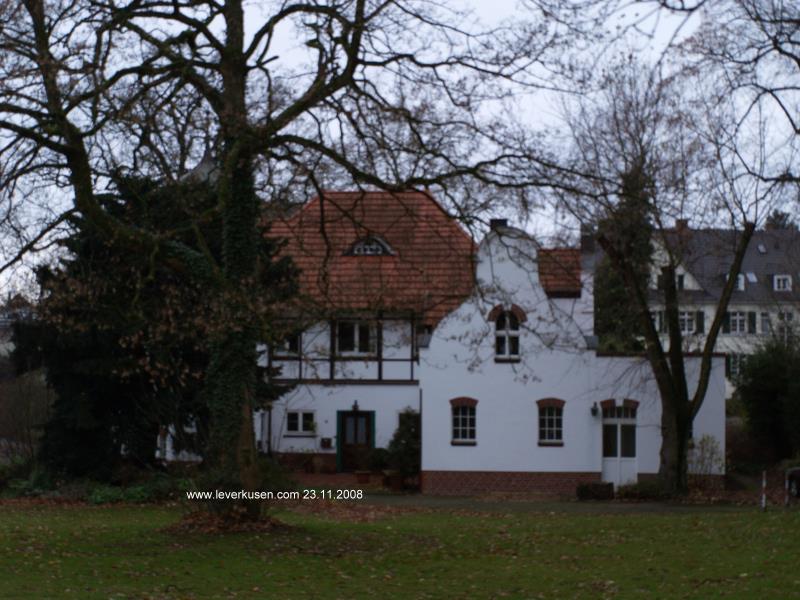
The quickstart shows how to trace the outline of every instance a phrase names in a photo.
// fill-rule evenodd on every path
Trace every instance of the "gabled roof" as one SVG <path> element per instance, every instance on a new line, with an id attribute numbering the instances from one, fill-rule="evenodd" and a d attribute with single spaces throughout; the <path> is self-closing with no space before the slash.
<path id="1" fill-rule="evenodd" d="M 788 229 L 756 230 L 746 251 L 740 272 L 745 275 L 745 290 L 734 290 L 731 303 L 746 303 L 767 304 L 800 300 L 800 232 Z M 678 254 L 685 269 L 695 277 L 702 290 L 688 291 L 682 293 L 689 300 L 697 302 L 716 301 L 721 295 L 734 256 L 736 245 L 741 235 L 740 231 L 724 229 L 696 229 L 683 228 L 665 232 L 669 244 Z M 773 288 L 773 276 L 781 274 L 791 275 L 793 281 L 792 292 L 776 292 Z"/>
<path id="2" fill-rule="evenodd" d="M 547 249 L 541 248 L 538 253 L 538 260 L 539 280 L 547 295 L 554 298 L 575 297 L 581 297 L 581 252 L 579 248 L 559 248 Z"/>
<path id="3" fill-rule="evenodd" d="M 355 191 L 351 192 L 327 192 L 313 199 L 289 217 L 273 221 L 267 235 L 288 240 L 283 253 L 291 256 L 300 271 L 300 294 L 324 312 L 373 311 L 399 312 L 412 311 L 426 323 L 433 324 L 457 307 L 473 292 L 475 243 L 428 193 L 416 191 L 394 193 L 379 191 Z M 392 252 L 382 255 L 353 255 L 351 250 L 356 242 L 371 238 L 383 241 Z"/>

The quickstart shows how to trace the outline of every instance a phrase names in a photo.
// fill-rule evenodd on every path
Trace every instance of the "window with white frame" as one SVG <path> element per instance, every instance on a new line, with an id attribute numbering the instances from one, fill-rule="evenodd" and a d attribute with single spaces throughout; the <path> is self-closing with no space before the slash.
<path id="1" fill-rule="evenodd" d="M 316 427 L 314 415 L 314 411 L 288 411 L 286 414 L 286 427 L 287 435 L 311 435 L 315 433 Z"/>
<path id="2" fill-rule="evenodd" d="M 746 283 L 745 282 L 745 276 L 743 273 L 739 273 L 736 277 L 736 283 L 734 289 L 738 291 L 744 291 Z M 727 283 L 729 277 L 728 273 L 724 276 Z"/>
<path id="3" fill-rule="evenodd" d="M 791 275 L 785 274 L 774 275 L 773 283 L 773 287 L 774 291 L 792 291 L 792 279 Z"/>
<path id="4" fill-rule="evenodd" d="M 747 331 L 747 316 L 745 312 L 741 311 L 734 311 L 729 313 L 729 318 L 730 334 L 745 334 Z"/>
<path id="5" fill-rule="evenodd" d="M 793 313 L 790 311 L 779 311 L 777 317 L 777 325 L 776 332 L 778 339 L 785 342 L 789 342 L 793 333 Z"/>
<path id="6" fill-rule="evenodd" d="M 509 311 L 503 311 L 497 318 L 495 325 L 495 355 L 497 359 L 518 359 L 520 354 L 519 350 L 520 346 L 519 343 L 520 325 L 519 320 L 513 312 Z"/>
<path id="7" fill-rule="evenodd" d="M 540 444 L 559 444 L 563 443 L 563 408 L 558 406 L 550 405 L 539 406 L 539 440 Z"/>
<path id="8" fill-rule="evenodd" d="M 377 337 L 375 324 L 371 322 L 347 321 L 338 321 L 336 328 L 336 353 L 340 355 L 367 355 L 376 353 L 376 339 Z"/>
<path id="9" fill-rule="evenodd" d="M 740 291 L 744 291 L 746 283 L 745 282 L 745 275 L 741 273 L 737 275 L 736 290 Z"/>
<path id="10" fill-rule="evenodd" d="M 761 334 L 766 335 L 770 334 L 772 332 L 772 328 L 769 313 L 763 311 L 760 316 L 761 324 Z"/>
<path id="11" fill-rule="evenodd" d="M 678 313 L 678 317 L 680 332 L 685 335 L 694 334 L 696 329 L 695 328 L 695 313 L 690 311 L 682 311 Z"/>
<path id="12" fill-rule="evenodd" d="M 476 408 L 474 405 L 460 404 L 452 405 L 452 443 L 465 443 L 467 444 L 474 443 L 476 439 Z"/>

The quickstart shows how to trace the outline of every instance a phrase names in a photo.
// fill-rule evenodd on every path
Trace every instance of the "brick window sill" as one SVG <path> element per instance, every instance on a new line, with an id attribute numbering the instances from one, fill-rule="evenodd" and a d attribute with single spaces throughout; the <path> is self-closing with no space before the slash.
<path id="1" fill-rule="evenodd" d="M 518 358 L 508 358 L 496 357 L 495 359 L 495 363 L 502 364 L 511 364 L 520 363 L 521 359 L 517 357 Z"/>
<path id="2" fill-rule="evenodd" d="M 476 446 L 478 442 L 474 441 L 470 441 L 464 440 L 465 441 L 456 440 L 452 440 L 451 443 L 452 446 Z"/>
<path id="3" fill-rule="evenodd" d="M 564 445 L 563 441 L 539 441 L 537 446 L 544 447 L 563 447 Z"/>

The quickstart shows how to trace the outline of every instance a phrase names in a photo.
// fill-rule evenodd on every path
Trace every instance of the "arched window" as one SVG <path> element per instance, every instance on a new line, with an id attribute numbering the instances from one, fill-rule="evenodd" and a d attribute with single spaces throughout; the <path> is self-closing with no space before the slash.
<path id="1" fill-rule="evenodd" d="M 357 241 L 352 245 L 346 254 L 354 256 L 371 256 L 392 255 L 393 251 L 387 242 L 376 236 L 368 236 Z"/>
<path id="2" fill-rule="evenodd" d="M 523 310 L 515 304 L 508 308 L 498 305 L 491 310 L 487 319 L 495 323 L 495 360 L 499 362 L 515 362 L 520 360 L 520 324 L 526 320 L 526 316 Z"/>
<path id="3" fill-rule="evenodd" d="M 495 322 L 495 346 L 496 358 L 501 358 L 512 359 L 519 358 L 519 336 L 520 322 L 516 315 L 510 311 L 505 311 L 500 314 Z"/>

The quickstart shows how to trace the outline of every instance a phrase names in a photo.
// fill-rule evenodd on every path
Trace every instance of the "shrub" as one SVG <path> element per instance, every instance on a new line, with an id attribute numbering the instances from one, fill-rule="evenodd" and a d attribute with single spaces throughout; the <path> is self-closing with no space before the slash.
<path id="1" fill-rule="evenodd" d="M 724 470 L 725 462 L 719 443 L 715 437 L 705 434 L 693 445 L 688 454 L 688 470 L 690 474 L 702 476 L 721 474 Z"/>
<path id="2" fill-rule="evenodd" d="M 370 452 L 369 463 L 369 468 L 373 471 L 381 471 L 387 469 L 389 464 L 389 451 L 384 448 L 375 448 Z"/>
<path id="3" fill-rule="evenodd" d="M 800 382 L 796 375 L 800 370 L 800 348 L 773 339 L 757 352 L 749 356 L 737 381 L 737 391 L 746 412 L 748 425 L 756 443 L 755 448 L 762 455 L 757 458 L 767 462 L 772 462 L 792 456 L 800 451 Z"/>
<path id="4" fill-rule="evenodd" d="M 415 476 L 421 471 L 421 443 L 419 427 L 419 414 L 411 409 L 406 409 L 400 416 L 399 425 L 388 447 L 388 467 L 398 471 L 404 476 Z"/>
<path id="5" fill-rule="evenodd" d="M 95 487 L 91 490 L 87 498 L 87 501 L 92 504 L 104 504 L 120 502 L 124 500 L 124 496 L 123 489 L 119 487 L 102 484 Z"/>
<path id="6" fill-rule="evenodd" d="M 576 491 L 578 500 L 610 500 L 614 498 L 614 489 L 612 483 L 583 483 L 578 485 Z"/>
<path id="7" fill-rule="evenodd" d="M 33 468 L 33 462 L 20 458 L 16 458 L 5 464 L 0 464 L 0 490 L 6 488 L 12 480 L 27 480 L 31 473 Z"/>

